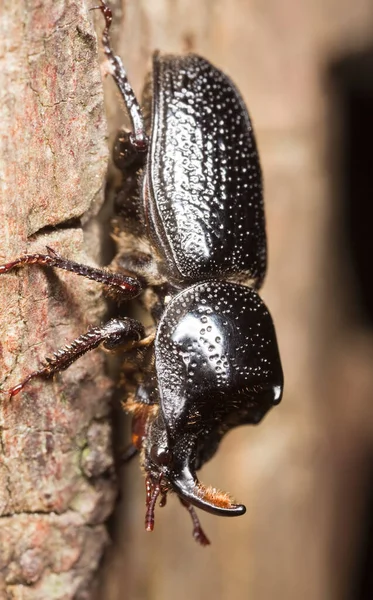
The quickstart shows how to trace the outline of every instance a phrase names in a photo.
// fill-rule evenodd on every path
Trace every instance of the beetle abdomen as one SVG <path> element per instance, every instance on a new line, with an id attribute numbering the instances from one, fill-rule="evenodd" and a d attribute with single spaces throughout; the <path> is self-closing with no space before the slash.
<path id="1" fill-rule="evenodd" d="M 266 244 L 261 173 L 253 130 L 247 110 L 239 93 L 229 78 L 203 58 L 192 54 L 184 57 L 155 55 L 153 81 L 153 122 L 150 153 L 145 181 L 145 207 L 152 235 L 165 263 L 169 278 L 182 286 L 209 277 L 244 279 L 254 279 L 259 285 L 264 276 L 266 267 Z"/>

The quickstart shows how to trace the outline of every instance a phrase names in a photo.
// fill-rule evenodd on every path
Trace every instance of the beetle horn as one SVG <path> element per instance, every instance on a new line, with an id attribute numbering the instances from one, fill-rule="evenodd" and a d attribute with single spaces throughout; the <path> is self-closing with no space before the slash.
<path id="1" fill-rule="evenodd" d="M 176 493 L 185 501 L 199 508 L 216 515 L 225 516 L 236 516 L 243 515 L 246 511 L 246 506 L 239 504 L 235 504 L 230 496 L 226 493 L 211 487 L 208 487 L 200 483 L 186 466 L 182 472 L 169 480 Z"/>

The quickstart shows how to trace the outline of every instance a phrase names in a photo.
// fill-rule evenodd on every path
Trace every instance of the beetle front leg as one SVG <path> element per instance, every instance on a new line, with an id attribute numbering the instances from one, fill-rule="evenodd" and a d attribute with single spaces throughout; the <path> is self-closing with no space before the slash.
<path id="1" fill-rule="evenodd" d="M 107 289 L 115 295 L 122 295 L 129 299 L 138 295 L 141 290 L 141 285 L 139 281 L 132 277 L 80 264 L 64 258 L 57 254 L 54 250 L 47 246 L 48 254 L 26 254 L 10 262 L 0 266 L 0 274 L 4 274 L 9 272 L 15 268 L 30 264 L 43 265 L 62 269 L 90 279 L 107 286 Z"/>
<path id="2" fill-rule="evenodd" d="M 123 403 L 123 407 L 126 412 L 133 415 L 131 427 L 132 432 L 131 435 L 131 442 L 120 454 L 119 460 L 121 464 L 128 462 L 132 457 L 141 452 L 142 447 L 145 440 L 149 422 L 153 420 L 158 411 L 159 407 L 158 405 L 150 405 L 138 403 Z"/>
<path id="3" fill-rule="evenodd" d="M 203 530 L 196 512 L 193 506 L 181 498 L 179 497 L 181 503 L 188 511 L 191 517 L 193 525 L 193 537 L 200 545 L 205 546 L 210 545 L 210 542 Z"/>
<path id="4" fill-rule="evenodd" d="M 104 349 L 111 350 L 115 350 L 120 349 L 125 351 L 142 345 L 149 338 L 144 338 L 144 328 L 141 323 L 133 319 L 127 318 L 113 319 L 101 327 L 93 327 L 86 333 L 77 338 L 70 344 L 56 351 L 51 358 L 46 358 L 45 363 L 40 369 L 36 370 L 27 376 L 23 381 L 12 388 L 8 391 L 11 398 L 19 393 L 30 380 L 37 378 L 49 378 L 56 373 L 67 369 L 70 365 L 87 352 L 96 348 L 101 345 Z"/>

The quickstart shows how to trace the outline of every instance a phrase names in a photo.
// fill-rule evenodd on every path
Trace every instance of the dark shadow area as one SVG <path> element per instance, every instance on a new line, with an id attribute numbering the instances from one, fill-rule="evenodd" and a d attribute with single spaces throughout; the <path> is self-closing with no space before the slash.
<path id="1" fill-rule="evenodd" d="M 366 324 L 373 328 L 373 159 L 373 48 L 364 52 L 346 57 L 333 65 L 331 71 L 332 82 L 337 94 L 337 100 L 340 112 L 338 126 L 340 127 L 339 138 L 340 143 L 338 165 L 339 190 L 343 207 L 342 215 L 343 239 L 355 275 L 356 293 L 359 303 L 358 309 Z"/>
<path id="2" fill-rule="evenodd" d="M 355 577 L 355 582 L 353 582 L 352 590 L 350 596 L 350 600 L 371 600 L 373 597 L 373 459 L 372 457 L 370 473 L 370 480 L 367 485 L 365 512 L 363 520 L 362 532 L 360 546 L 360 552 L 357 557 L 357 561 Z"/>
<path id="3" fill-rule="evenodd" d="M 337 154 L 334 158 L 336 169 L 335 175 L 338 192 L 338 200 L 341 204 L 341 243 L 344 254 L 352 271 L 355 288 L 353 296 L 355 306 L 351 307 L 360 324 L 366 329 L 373 329 L 373 48 L 342 58 L 332 65 L 329 74 L 338 115 L 334 124 L 337 128 L 338 145 L 334 146 Z M 360 539 L 351 589 L 347 597 L 351 600 L 371 600 L 373 596 L 373 455 L 371 459 L 370 478 L 366 483 L 366 495 Z"/>

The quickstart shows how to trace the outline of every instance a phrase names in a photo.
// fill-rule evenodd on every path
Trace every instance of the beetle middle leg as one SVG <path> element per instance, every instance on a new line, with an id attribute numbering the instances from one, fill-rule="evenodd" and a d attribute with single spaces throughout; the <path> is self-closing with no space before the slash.
<path id="1" fill-rule="evenodd" d="M 101 345 L 104 349 L 111 350 L 128 350 L 143 345 L 152 341 L 151 337 L 144 338 L 144 328 L 141 323 L 133 319 L 127 318 L 120 319 L 112 319 L 104 325 L 100 327 L 93 327 L 86 333 L 78 337 L 68 345 L 56 351 L 51 358 L 46 358 L 44 363 L 39 369 L 34 371 L 25 378 L 22 382 L 11 388 L 8 392 L 11 398 L 19 393 L 30 380 L 37 378 L 49 378 L 56 373 L 67 369 L 70 365 L 87 352 L 96 348 Z"/>

